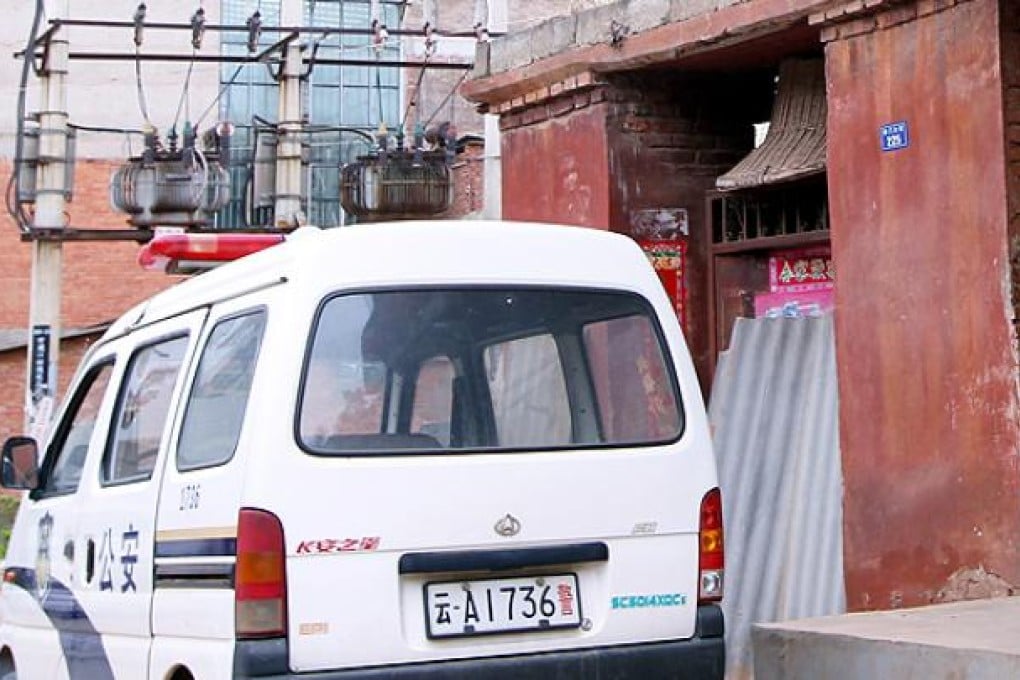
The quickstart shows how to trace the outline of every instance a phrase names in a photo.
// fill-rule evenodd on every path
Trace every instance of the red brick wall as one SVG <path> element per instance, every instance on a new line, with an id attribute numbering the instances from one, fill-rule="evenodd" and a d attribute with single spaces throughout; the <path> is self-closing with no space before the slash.
<path id="1" fill-rule="evenodd" d="M 827 45 L 829 187 L 833 253 L 839 272 L 836 294 L 837 355 L 840 387 L 840 432 L 845 486 L 844 509 L 846 582 L 849 608 L 856 610 L 916 605 L 960 596 L 951 575 L 992 573 L 1012 584 L 1020 584 L 1020 497 L 1017 365 L 1010 286 L 1003 109 L 997 0 L 976 0 L 925 15 L 948 4 L 924 3 L 895 10 Z M 882 153 L 879 142 L 880 125 L 907 120 L 912 143 L 907 149 Z"/>
<path id="2" fill-rule="evenodd" d="M 9 436 L 25 432 L 23 407 L 26 376 L 26 351 L 23 347 L 0 353 L 0 441 Z M 58 370 L 59 394 L 64 394 L 78 364 L 88 347 L 99 337 L 99 333 L 88 336 L 66 339 L 61 344 L 60 361 Z"/>
<path id="3" fill-rule="evenodd" d="M 139 246 L 133 242 L 69 242 L 64 245 L 63 299 L 62 316 L 65 327 L 84 326 L 114 319 L 134 304 L 171 285 L 177 278 L 160 273 L 143 271 L 137 264 L 136 259 Z M 4 213 L 0 218 L 0 271 L 4 272 L 5 291 L 0 298 L 0 328 L 18 328 L 27 326 L 31 261 L 31 245 L 20 240 L 18 231 L 11 219 Z M 108 191 L 109 178 L 116 165 L 107 161 L 79 160 L 76 169 L 74 198 L 68 207 L 69 225 L 80 228 L 128 228 L 122 215 L 113 211 L 109 204 Z M 5 187 L 9 174 L 9 161 L 0 166 L 0 179 Z"/>
<path id="4" fill-rule="evenodd" d="M 454 187 L 454 195 L 451 207 L 444 216 L 453 219 L 460 218 L 481 211 L 484 206 L 485 193 L 484 188 L 484 145 L 480 143 L 467 146 L 463 153 L 459 154 L 452 166 Z"/>
<path id="5" fill-rule="evenodd" d="M 132 242 L 68 242 L 63 247 L 64 268 L 62 282 L 62 323 L 65 328 L 89 326 L 114 319 L 133 305 L 174 283 L 178 278 L 159 273 L 144 271 L 135 263 L 139 245 Z M 4 211 L 0 219 L 0 270 L 4 287 L 0 300 L 0 329 L 24 329 L 28 327 L 32 244 L 21 241 L 17 227 Z M 79 228 L 127 228 L 124 218 L 109 207 L 108 182 L 115 165 L 109 161 L 79 160 L 76 169 L 74 198 L 68 207 L 69 225 Z M 24 395 L 25 351 L 7 351 L 0 356 L 0 434 L 22 431 Z M 74 340 L 62 349 L 58 378 L 63 389 L 83 351 L 83 340 Z M 10 161 L 0 161 L 0 181 L 5 188 L 10 170 Z"/>

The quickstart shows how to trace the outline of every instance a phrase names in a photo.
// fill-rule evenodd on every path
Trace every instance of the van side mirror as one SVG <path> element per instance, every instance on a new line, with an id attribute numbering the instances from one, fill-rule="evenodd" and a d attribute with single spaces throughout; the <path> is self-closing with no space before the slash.
<path id="1" fill-rule="evenodd" d="M 16 490 L 34 490 L 38 485 L 39 480 L 38 457 L 38 445 L 32 437 L 16 436 L 8 439 L 3 446 L 0 467 L 0 483 L 4 488 Z"/>

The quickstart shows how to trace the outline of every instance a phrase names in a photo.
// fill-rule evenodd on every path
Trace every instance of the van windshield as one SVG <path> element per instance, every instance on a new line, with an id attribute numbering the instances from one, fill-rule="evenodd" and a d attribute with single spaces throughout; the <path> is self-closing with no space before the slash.
<path id="1" fill-rule="evenodd" d="M 551 288 L 475 289 L 395 291 L 338 295 L 324 302 L 316 322 L 299 395 L 297 431 L 301 446 L 312 453 L 338 455 L 389 453 L 555 449 L 664 443 L 680 437 L 684 421 L 674 373 L 651 307 L 639 296 L 627 293 Z"/>

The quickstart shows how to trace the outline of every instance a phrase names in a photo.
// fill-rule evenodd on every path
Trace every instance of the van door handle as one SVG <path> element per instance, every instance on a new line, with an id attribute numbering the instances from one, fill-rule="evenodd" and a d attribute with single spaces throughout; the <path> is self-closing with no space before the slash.
<path id="1" fill-rule="evenodd" d="M 86 556 L 86 570 L 85 579 L 87 584 L 91 582 L 94 576 L 95 566 L 95 543 L 90 537 L 87 541 Z"/>
<path id="2" fill-rule="evenodd" d="M 68 540 L 65 544 L 63 550 L 64 557 L 69 561 L 73 561 L 75 552 L 74 547 L 74 543 L 72 540 Z"/>

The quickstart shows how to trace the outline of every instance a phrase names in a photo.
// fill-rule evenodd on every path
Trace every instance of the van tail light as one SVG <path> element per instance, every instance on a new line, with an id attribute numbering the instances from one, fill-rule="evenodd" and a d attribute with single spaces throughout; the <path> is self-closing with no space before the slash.
<path id="1" fill-rule="evenodd" d="M 722 599 L 724 580 L 724 548 L 722 503 L 720 489 L 714 488 L 705 494 L 701 503 L 699 535 L 699 603 L 715 602 Z"/>
<path id="2" fill-rule="evenodd" d="M 285 636 L 287 627 L 285 548 L 283 529 L 279 519 L 273 514 L 263 510 L 243 508 L 239 512 L 235 582 L 235 626 L 237 639 L 253 639 Z"/>

